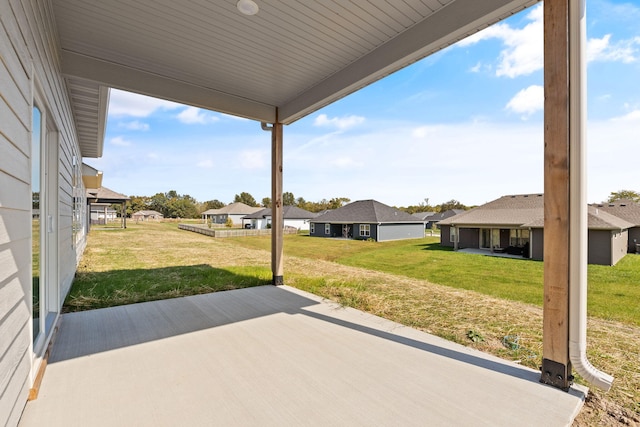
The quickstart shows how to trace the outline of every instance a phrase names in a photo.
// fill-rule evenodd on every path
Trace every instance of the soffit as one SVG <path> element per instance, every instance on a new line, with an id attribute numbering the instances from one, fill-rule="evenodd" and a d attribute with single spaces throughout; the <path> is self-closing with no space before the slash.
<path id="1" fill-rule="evenodd" d="M 413 0 L 329 1 L 257 0 L 261 10 L 255 16 L 244 16 L 237 11 L 236 0 L 195 0 L 191 1 L 159 0 L 103 0 L 96 2 L 81 0 L 54 0 L 53 6 L 61 48 L 62 69 L 68 84 L 84 156 L 100 156 L 107 101 L 104 88 L 112 87 L 270 123 L 277 121 L 288 124 L 411 63 L 443 48 L 536 2 L 531 0 Z M 88 86 L 94 88 L 93 105 L 86 96 Z M 90 146 L 97 143 L 101 146 L 92 150 Z"/>

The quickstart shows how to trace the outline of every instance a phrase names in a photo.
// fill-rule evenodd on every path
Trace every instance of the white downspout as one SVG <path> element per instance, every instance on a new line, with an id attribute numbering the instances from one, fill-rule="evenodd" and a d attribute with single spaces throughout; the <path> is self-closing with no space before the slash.
<path id="1" fill-rule="evenodd" d="M 588 239 L 588 213 L 587 208 L 585 162 L 586 154 L 586 59 L 584 54 L 586 45 L 585 0 L 570 0 L 569 33 L 569 82 L 573 86 L 570 90 L 570 212 L 569 293 L 569 354 L 571 363 L 577 372 L 589 383 L 606 391 L 610 389 L 614 377 L 593 367 L 586 357 L 587 301 L 587 261 Z"/>

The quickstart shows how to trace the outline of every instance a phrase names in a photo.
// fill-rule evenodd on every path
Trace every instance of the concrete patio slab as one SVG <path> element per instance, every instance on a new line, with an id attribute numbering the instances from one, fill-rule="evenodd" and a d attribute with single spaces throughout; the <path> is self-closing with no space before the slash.
<path id="1" fill-rule="evenodd" d="M 290 287 L 265 286 L 63 315 L 61 326 L 37 400 L 27 403 L 20 426 L 182 426 L 267 426 L 445 426 L 458 425 L 489 426 L 526 425 L 569 426 L 583 404 L 586 389 L 576 387 L 568 393 L 540 384 L 538 372 L 353 309 L 342 307 Z"/>

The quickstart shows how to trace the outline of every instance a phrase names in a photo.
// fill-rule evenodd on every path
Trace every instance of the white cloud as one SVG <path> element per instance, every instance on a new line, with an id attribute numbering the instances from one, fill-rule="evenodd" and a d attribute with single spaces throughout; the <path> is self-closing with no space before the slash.
<path id="1" fill-rule="evenodd" d="M 178 114 L 177 117 L 179 121 L 185 124 L 205 124 L 215 122 L 219 120 L 219 118 L 209 113 L 205 110 L 195 107 L 187 107 Z"/>
<path id="2" fill-rule="evenodd" d="M 469 69 L 469 71 L 473 73 L 477 73 L 481 71 L 482 66 L 481 62 L 478 62 L 478 63 Z"/>
<path id="3" fill-rule="evenodd" d="M 209 159 L 205 159 L 197 163 L 196 164 L 197 167 L 206 169 L 210 169 L 214 167 L 214 164 L 213 160 Z"/>
<path id="4" fill-rule="evenodd" d="M 182 107 L 182 105 L 173 102 L 150 97 L 114 89 L 110 90 L 109 115 L 116 117 L 120 116 L 147 117 L 159 110 L 170 110 Z"/>
<path id="5" fill-rule="evenodd" d="M 327 126 L 334 127 L 341 130 L 345 130 L 361 124 L 365 121 L 364 117 L 352 115 L 343 117 L 338 117 L 330 118 L 325 114 L 321 114 L 315 118 L 314 125 L 317 126 Z"/>
<path id="6" fill-rule="evenodd" d="M 456 45 L 464 47 L 472 45 L 488 39 L 500 39 L 505 46 L 499 56 L 499 63 L 496 69 L 496 75 L 513 78 L 523 75 L 528 75 L 543 68 L 543 9 L 540 4 L 530 10 L 526 17 L 531 22 L 521 29 L 514 28 L 507 24 L 500 23 L 487 28 L 461 41 Z"/>
<path id="7" fill-rule="evenodd" d="M 630 112 L 623 116 L 611 119 L 613 123 L 614 122 L 636 122 L 640 123 L 640 110 L 635 110 Z"/>
<path id="8" fill-rule="evenodd" d="M 110 144 L 118 146 L 130 146 L 131 144 L 131 142 L 127 140 L 126 141 L 123 137 L 117 136 L 119 137 L 114 137 L 110 139 Z"/>
<path id="9" fill-rule="evenodd" d="M 437 134 L 438 130 L 439 130 L 440 126 L 428 125 L 424 125 L 426 126 L 421 126 L 416 128 L 412 130 L 411 135 L 412 137 L 420 139 L 427 138 L 428 136 Z"/>
<path id="10" fill-rule="evenodd" d="M 544 107 L 544 90 L 543 86 L 536 85 L 532 85 L 520 91 L 510 100 L 506 106 L 506 109 L 522 115 L 526 119 L 531 115 L 538 111 L 542 111 Z"/>
<path id="11" fill-rule="evenodd" d="M 342 168 L 361 168 L 363 165 L 363 163 L 359 161 L 355 161 L 352 157 L 348 156 L 340 156 L 342 157 L 338 157 L 331 161 L 331 164 L 337 167 Z"/>
<path id="12" fill-rule="evenodd" d="M 588 61 L 598 61 L 615 62 L 630 63 L 638 61 L 640 57 L 639 51 L 640 47 L 640 37 L 619 41 L 615 43 L 611 43 L 611 34 L 607 34 L 601 38 L 593 38 L 588 40 L 587 47 L 587 55 Z"/>
<path id="13" fill-rule="evenodd" d="M 267 155 L 265 151 L 259 150 L 255 150 L 247 149 L 240 152 L 238 156 L 239 164 L 242 169 L 254 170 L 259 169 L 264 169 L 267 163 L 266 159 Z"/>
<path id="14" fill-rule="evenodd" d="M 123 128 L 128 130 L 132 130 L 147 131 L 150 129 L 150 126 L 146 123 L 135 120 L 136 121 L 126 122 L 122 122 L 118 124 L 118 128 Z"/>

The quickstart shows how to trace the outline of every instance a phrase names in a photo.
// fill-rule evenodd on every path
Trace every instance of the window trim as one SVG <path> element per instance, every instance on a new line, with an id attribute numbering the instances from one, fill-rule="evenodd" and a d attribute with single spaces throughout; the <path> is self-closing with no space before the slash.
<path id="1" fill-rule="evenodd" d="M 325 223 L 325 227 L 324 234 L 326 235 L 330 235 L 331 233 L 331 224 L 329 223 Z"/>
<path id="2" fill-rule="evenodd" d="M 359 233 L 360 237 L 370 237 L 371 235 L 370 224 L 360 224 L 359 227 Z"/>

